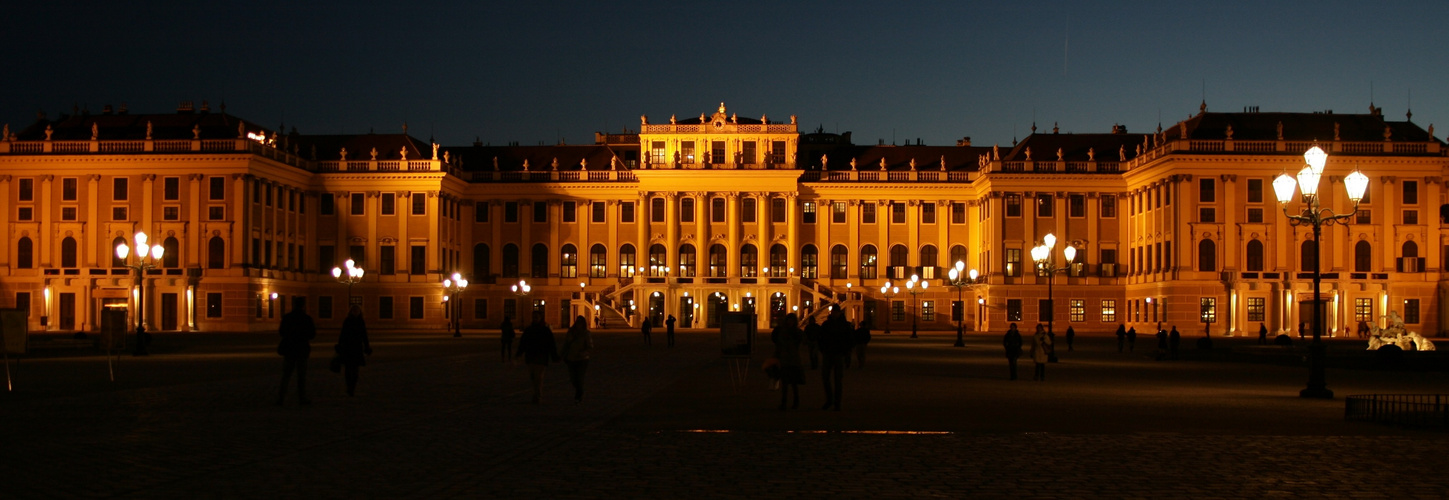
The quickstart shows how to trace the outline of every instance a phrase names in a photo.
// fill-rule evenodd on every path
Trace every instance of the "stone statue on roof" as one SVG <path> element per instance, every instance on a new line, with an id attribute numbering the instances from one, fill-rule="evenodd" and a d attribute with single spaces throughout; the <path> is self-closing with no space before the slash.
<path id="1" fill-rule="evenodd" d="M 50 142 L 53 131 L 52 126 L 48 123 L 44 132 L 45 134 L 45 140 Z"/>
<path id="2" fill-rule="evenodd" d="M 550 167 L 551 170 L 557 170 L 559 165 L 559 163 L 557 157 L 554 157 L 551 162 Z"/>
<path id="3" fill-rule="evenodd" d="M 346 161 L 348 156 L 348 152 L 346 148 L 344 146 L 340 151 L 340 161 Z"/>
<path id="4" fill-rule="evenodd" d="M 494 171 L 497 171 L 499 168 L 498 156 L 494 156 L 492 159 L 492 167 Z"/>
<path id="5" fill-rule="evenodd" d="M 400 150 L 400 156 L 402 161 L 406 161 L 407 160 L 407 156 L 408 150 L 406 146 L 402 146 Z"/>
<path id="6" fill-rule="evenodd" d="M 940 158 L 940 162 L 941 168 L 944 172 L 946 169 L 946 160 L 943 154 Z"/>
<path id="7" fill-rule="evenodd" d="M 672 125 L 676 124 L 676 117 L 675 115 L 671 115 L 670 120 L 670 124 Z"/>
<path id="8" fill-rule="evenodd" d="M 1000 159 L 1000 153 L 999 144 L 995 144 L 992 149 L 993 153 L 992 154 L 992 159 L 999 161 Z"/>
<path id="9" fill-rule="evenodd" d="M 821 157 L 821 164 L 822 170 L 828 170 L 828 155 L 823 154 Z"/>
<path id="10" fill-rule="evenodd" d="M 1027 146 L 1024 151 L 1026 161 L 1032 161 L 1031 154 L 1031 148 Z"/>
<path id="11" fill-rule="evenodd" d="M 909 164 L 910 170 L 915 171 L 917 168 L 917 163 L 915 158 L 911 158 L 909 162 Z"/>
<path id="12" fill-rule="evenodd" d="M 1095 153 L 1094 148 L 1089 148 L 1088 153 L 1089 161 L 1095 161 Z"/>
<path id="13" fill-rule="evenodd" d="M 700 123 L 703 124 L 707 122 L 708 121 L 704 112 L 699 117 Z"/>
<path id="14" fill-rule="evenodd" d="M 1234 131 L 1231 125 L 1228 125 L 1225 130 L 1225 134 L 1226 140 L 1233 140 Z"/>
<path id="15" fill-rule="evenodd" d="M 10 131 L 8 123 L 5 123 L 3 129 L 3 133 L 0 133 L 0 141 L 8 140 L 10 135 Z"/>
<path id="16" fill-rule="evenodd" d="M 853 157 L 850 161 L 851 170 L 853 170 L 853 171 L 858 169 L 857 164 L 857 160 Z"/>
<path id="17" fill-rule="evenodd" d="M 737 114 L 731 114 L 731 115 L 730 119 L 731 123 L 737 124 L 738 122 Z"/>
<path id="18" fill-rule="evenodd" d="M 443 156 L 445 164 L 446 163 L 450 163 L 450 152 L 446 151 L 445 151 Z"/>
<path id="19" fill-rule="evenodd" d="M 726 112 L 726 107 L 724 103 L 725 102 L 721 102 L 719 108 L 718 107 L 718 112 L 722 114 Z"/>
<path id="20" fill-rule="evenodd" d="M 1120 145 L 1119 148 L 1119 161 L 1126 161 L 1125 154 L 1125 145 Z"/>
<path id="21" fill-rule="evenodd" d="M 1063 149 L 1059 147 L 1057 151 L 1057 161 L 1063 161 L 1064 156 L 1063 153 Z"/>
<path id="22" fill-rule="evenodd" d="M 151 140 L 153 131 L 152 122 L 148 120 L 146 126 L 145 140 Z"/>
<path id="23" fill-rule="evenodd" d="M 1392 134 L 1392 130 L 1390 126 L 1386 125 L 1384 128 L 1383 136 L 1385 141 L 1389 141 Z"/>
<path id="24" fill-rule="evenodd" d="M 797 125 L 797 119 L 796 115 L 791 115 L 790 118 L 790 124 L 793 125 Z"/>
<path id="25" fill-rule="evenodd" d="M 887 170 L 887 163 L 886 159 L 884 157 L 880 158 L 879 167 L 880 165 L 881 170 Z"/>
<path id="26" fill-rule="evenodd" d="M 762 124 L 768 124 L 767 114 L 762 114 L 761 121 Z"/>
<path id="27" fill-rule="evenodd" d="M 377 148 L 373 147 L 370 152 L 372 162 L 377 160 L 378 153 Z"/>
<path id="28" fill-rule="evenodd" d="M 238 138 L 245 138 L 245 123 L 239 121 L 238 126 Z"/>
<path id="29" fill-rule="evenodd" d="M 1434 127 L 1432 123 L 1428 126 L 1427 132 L 1431 141 L 1434 140 Z"/>
<path id="30" fill-rule="evenodd" d="M 1277 140 L 1281 141 L 1284 140 L 1283 129 L 1283 122 L 1279 121 L 1276 126 Z"/>
<path id="31" fill-rule="evenodd" d="M 93 122 L 91 129 L 91 140 L 98 140 L 98 126 L 96 122 Z"/>
<path id="32" fill-rule="evenodd" d="M 194 125 L 192 130 L 193 134 L 193 140 L 195 140 L 199 139 L 200 133 L 200 129 L 199 124 L 195 125 Z"/>
<path id="33" fill-rule="evenodd" d="M 433 161 L 438 159 L 438 154 L 439 144 L 437 143 L 432 143 L 432 157 Z"/>
<path id="34" fill-rule="evenodd" d="M 647 117 L 647 115 L 641 115 L 640 118 L 641 122 L 641 126 L 646 125 L 648 124 Z"/>
<path id="35" fill-rule="evenodd" d="M 1341 140 L 1340 137 L 1340 124 L 1336 122 L 1334 124 L 1334 140 L 1336 141 Z"/>
<path id="36" fill-rule="evenodd" d="M 587 170 L 587 159 L 583 157 L 580 161 L 579 166 L 580 166 L 580 170 Z"/>
<path id="37" fill-rule="evenodd" d="M 523 162 L 522 167 L 523 171 L 528 171 L 530 170 L 530 166 L 529 162 L 526 158 Z"/>

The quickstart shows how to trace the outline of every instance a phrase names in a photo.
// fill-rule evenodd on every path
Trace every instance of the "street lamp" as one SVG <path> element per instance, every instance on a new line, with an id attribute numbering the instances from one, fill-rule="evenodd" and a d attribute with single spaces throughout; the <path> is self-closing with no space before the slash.
<path id="1" fill-rule="evenodd" d="M 1033 248 L 1030 253 L 1037 267 L 1039 277 L 1044 274 L 1048 279 L 1048 296 L 1047 307 L 1048 333 L 1053 335 L 1054 317 L 1054 303 L 1053 290 L 1054 276 L 1057 272 L 1069 270 L 1077 251 L 1075 247 L 1068 245 L 1062 250 L 1067 262 L 1067 267 L 1058 267 L 1055 262 L 1053 251 L 1056 242 L 1056 238 L 1053 234 L 1049 233 L 1043 237 L 1043 244 Z"/>
<path id="2" fill-rule="evenodd" d="M 158 267 L 164 252 L 164 247 L 160 245 L 147 246 L 148 236 L 143 232 L 138 231 L 134 236 L 134 240 L 136 249 L 134 263 L 130 263 L 127 258 L 131 253 L 131 248 L 123 242 L 116 247 L 115 251 L 118 258 L 123 261 L 125 266 L 136 271 L 138 285 L 136 343 L 135 355 L 142 355 L 146 354 L 147 335 L 145 327 L 145 312 L 144 301 L 146 297 L 145 286 L 145 271 Z"/>
<path id="3" fill-rule="evenodd" d="M 884 334 L 890 334 L 890 325 L 892 310 L 892 298 L 899 293 L 899 287 L 893 287 L 888 280 L 880 289 L 881 294 L 886 298 L 887 311 L 885 312 L 886 318 Z M 850 283 L 847 283 L 847 288 L 849 288 Z"/>
<path id="4" fill-rule="evenodd" d="M 361 267 L 356 267 L 354 259 L 349 259 L 344 263 L 345 267 L 334 267 L 332 274 L 338 282 L 347 285 L 348 289 L 349 309 L 353 301 L 352 289 L 353 285 L 361 281 L 365 271 Z"/>
<path id="5" fill-rule="evenodd" d="M 1319 183 L 1328 154 L 1316 145 L 1303 154 L 1307 164 L 1297 175 L 1296 180 L 1285 171 L 1273 181 L 1276 196 L 1291 226 L 1308 225 L 1312 226 L 1314 239 L 1313 280 L 1313 340 L 1309 347 L 1310 357 L 1310 377 L 1306 388 L 1300 391 L 1300 397 L 1333 398 L 1333 392 L 1326 387 L 1325 366 L 1326 347 L 1321 341 L 1322 327 L 1322 303 L 1319 297 L 1321 289 L 1320 239 L 1322 226 L 1337 223 L 1346 223 L 1357 211 L 1370 179 L 1356 169 L 1343 180 L 1348 196 L 1353 205 L 1353 210 L 1345 214 L 1338 214 L 1327 208 L 1322 208 L 1318 194 Z M 1301 191 L 1300 201 L 1303 205 L 1295 212 L 1290 210 L 1288 204 L 1293 198 L 1295 186 Z"/>
<path id="6" fill-rule="evenodd" d="M 958 293 L 958 298 L 956 302 L 961 306 L 960 315 L 957 321 L 958 323 L 956 347 L 964 347 L 963 330 L 963 325 L 965 309 L 965 304 L 962 298 L 962 291 L 967 288 L 975 288 L 981 284 L 979 272 L 975 269 L 971 269 L 968 273 L 964 271 L 965 265 L 963 261 L 957 261 L 954 267 L 948 271 L 948 280 L 946 284 L 956 288 Z"/>
<path id="7" fill-rule="evenodd" d="M 917 338 L 917 321 L 919 314 L 919 304 L 917 296 L 925 292 L 929 282 L 921 281 L 918 275 L 913 274 L 907 284 L 908 293 L 912 296 L 913 307 L 912 320 L 912 333 L 910 338 Z"/>
<path id="8" fill-rule="evenodd" d="M 511 286 L 511 290 L 514 295 L 522 299 L 526 299 L 532 289 L 531 285 L 527 284 L 526 280 L 520 279 L 518 283 Z M 530 307 L 529 311 L 530 313 L 530 319 L 533 312 L 533 305 L 529 303 Z"/>
<path id="9" fill-rule="evenodd" d="M 461 337 L 460 321 L 461 305 L 458 305 L 457 295 L 463 292 L 468 285 L 468 281 L 461 276 L 460 273 L 454 272 L 449 279 L 443 280 L 443 286 L 447 294 L 444 299 L 449 303 L 445 306 L 450 308 L 452 322 L 454 331 L 454 337 Z"/>

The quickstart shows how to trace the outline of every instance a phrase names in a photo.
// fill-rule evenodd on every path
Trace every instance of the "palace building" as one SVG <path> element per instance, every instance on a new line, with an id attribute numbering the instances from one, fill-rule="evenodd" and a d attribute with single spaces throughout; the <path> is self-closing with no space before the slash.
<path id="1" fill-rule="evenodd" d="M 1101 133 L 1037 132 L 1012 145 L 855 145 L 849 134 L 801 133 L 795 119 L 745 118 L 725 108 L 665 121 L 642 117 L 638 132 L 596 135 L 595 145 L 438 145 L 401 133 L 310 136 L 185 103 L 172 113 L 133 114 L 124 109 L 46 117 L 0 138 L 0 306 L 27 310 L 31 332 L 96 332 L 107 308 L 127 310 L 127 330 L 143 320 L 152 331 L 273 331 L 285 311 L 304 306 L 324 328 L 339 325 L 349 304 L 359 305 L 372 327 L 443 331 L 456 318 L 464 329 L 496 328 L 503 319 L 538 310 L 556 327 L 581 314 L 601 326 L 622 327 L 676 316 L 683 328 L 715 328 L 725 311 L 754 311 L 761 329 L 788 311 L 818 314 L 835 305 L 879 330 L 1001 330 L 1012 322 L 1107 332 L 1122 324 L 1153 332 L 1157 324 L 1216 335 L 1255 335 L 1261 323 L 1276 332 L 1297 330 L 1320 301 L 1327 335 L 1350 335 L 1360 321 L 1382 325 L 1389 311 L 1400 312 L 1409 328 L 1433 337 L 1444 329 L 1445 272 L 1449 269 L 1449 210 L 1444 143 L 1410 120 L 1388 121 L 1378 107 L 1365 114 L 1200 111 L 1166 129 L 1130 134 L 1123 125 Z M 1303 169 L 1304 152 L 1317 145 L 1329 154 L 1318 196 L 1334 213 L 1354 213 L 1342 179 L 1356 168 L 1370 178 L 1368 192 L 1351 218 L 1324 228 L 1318 243 L 1310 227 L 1292 225 L 1271 190 L 1274 177 Z M 159 259 L 116 254 L 140 231 L 164 251 Z M 1031 253 L 1049 234 L 1055 237 L 1049 270 L 1033 264 Z M 350 285 L 332 274 L 349 259 L 365 272 Z M 456 273 L 469 281 L 464 291 L 451 295 L 442 284 Z M 952 282 L 949 272 L 958 262 L 981 278 Z M 1312 294 L 1313 265 L 1321 260 L 1322 294 Z"/>

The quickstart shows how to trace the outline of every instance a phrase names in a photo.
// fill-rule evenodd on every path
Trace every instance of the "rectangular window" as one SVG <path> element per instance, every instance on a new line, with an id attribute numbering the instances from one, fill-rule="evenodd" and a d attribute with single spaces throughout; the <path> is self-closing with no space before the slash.
<path id="1" fill-rule="evenodd" d="M 741 163 L 747 165 L 752 165 L 757 163 L 757 143 L 754 141 L 745 141 L 741 143 Z"/>
<path id="2" fill-rule="evenodd" d="M 952 214 L 951 219 L 952 224 L 966 224 L 966 203 L 954 202 L 951 205 Z"/>
<path id="3" fill-rule="evenodd" d="M 904 224 L 906 219 L 906 203 L 893 202 L 891 205 L 891 223 L 896 224 Z"/>
<path id="4" fill-rule="evenodd" d="M 380 247 L 380 252 L 379 257 L 380 261 L 379 266 L 379 274 L 386 275 L 395 275 L 395 246 L 391 245 L 385 245 Z"/>
<path id="5" fill-rule="evenodd" d="M 331 296 L 326 295 L 317 297 L 318 307 L 318 318 L 323 319 L 331 319 L 333 316 L 333 297 Z"/>
<path id="6" fill-rule="evenodd" d="M 1022 254 L 1020 248 L 1007 248 L 1005 251 L 1005 275 L 1009 277 L 1017 277 L 1021 276 L 1021 264 Z"/>
<path id="7" fill-rule="evenodd" d="M 1116 301 L 1113 299 L 1103 299 L 1100 303 L 1101 322 L 1106 323 L 1117 322 L 1116 313 Z"/>
<path id="8" fill-rule="evenodd" d="M 180 197 L 179 192 L 179 177 L 167 177 L 163 179 L 163 201 L 179 201 Z"/>
<path id="9" fill-rule="evenodd" d="M 426 274 L 426 264 L 427 246 L 419 245 L 414 245 L 410 247 L 410 265 L 409 274 L 416 275 Z"/>
<path id="10" fill-rule="evenodd" d="M 175 205 L 163 206 L 163 221 L 180 221 L 180 207 Z"/>
<path id="11" fill-rule="evenodd" d="M 839 224 L 844 224 L 846 220 L 846 213 L 847 203 L 838 201 L 832 203 L 832 223 Z"/>
<path id="12" fill-rule="evenodd" d="M 1373 298 L 1354 298 L 1354 321 L 1371 323 L 1375 321 L 1376 319 L 1373 313 Z"/>
<path id="13" fill-rule="evenodd" d="M 517 223 L 519 220 L 519 203 L 514 201 L 509 201 L 504 203 L 504 207 L 505 223 Z"/>
<path id="14" fill-rule="evenodd" d="M 410 198 L 411 200 L 411 211 L 412 215 L 426 215 L 426 212 L 428 195 L 423 193 L 415 193 L 417 192 L 411 194 Z"/>
<path id="15" fill-rule="evenodd" d="M 935 315 L 936 313 L 933 300 L 926 300 L 921 302 L 921 321 L 926 322 L 933 322 L 936 320 Z"/>
<path id="16" fill-rule="evenodd" d="M 680 144 L 680 149 L 681 163 L 686 164 L 691 164 L 695 163 L 695 141 L 682 141 Z"/>
<path id="17" fill-rule="evenodd" d="M 1216 323 L 1217 316 L 1216 315 L 1216 298 L 1212 297 L 1200 297 L 1200 315 L 1199 322 L 1206 323 Z"/>
<path id="18" fill-rule="evenodd" d="M 577 203 L 573 201 L 564 201 L 562 208 L 562 222 L 567 223 L 575 223 L 577 214 Z"/>
<path id="19" fill-rule="evenodd" d="M 548 206 L 547 202 L 534 202 L 530 205 L 534 223 L 548 223 Z"/>
<path id="20" fill-rule="evenodd" d="M 222 293 L 206 293 L 206 317 L 211 318 L 218 318 L 222 317 Z"/>
<path id="21" fill-rule="evenodd" d="M 680 201 L 680 208 L 679 219 L 681 223 L 691 223 L 695 222 L 696 203 L 694 198 L 682 198 Z"/>
<path id="22" fill-rule="evenodd" d="M 709 216 L 712 223 L 722 223 L 726 221 L 725 199 L 717 197 L 710 200 L 710 212 Z"/>
<path id="23" fill-rule="evenodd" d="M 1418 225 L 1418 210 L 1403 210 L 1403 225 Z"/>
<path id="24" fill-rule="evenodd" d="M 620 223 L 631 223 L 635 222 L 635 207 L 633 202 L 619 202 L 620 210 Z"/>
<path id="25" fill-rule="evenodd" d="M 23 178 L 18 180 L 18 201 L 34 201 L 34 180 L 30 178 Z"/>
<path id="26" fill-rule="evenodd" d="M 365 193 L 351 193 L 349 197 L 350 213 L 352 215 L 365 215 Z"/>
<path id="27" fill-rule="evenodd" d="M 61 207 L 61 221 L 77 221 L 77 208 L 73 206 L 69 206 L 67 207 Z"/>
<path id="28" fill-rule="evenodd" d="M 1247 197 L 1249 203 L 1263 203 L 1263 179 L 1248 179 L 1247 184 Z"/>
<path id="29" fill-rule="evenodd" d="M 490 206 L 488 202 L 482 201 L 477 201 L 474 206 L 475 212 L 475 222 L 480 223 L 485 223 L 489 222 L 490 212 Z"/>
<path id="30" fill-rule="evenodd" d="M 1360 224 L 1372 224 L 1372 211 L 1367 209 L 1360 208 L 1355 215 L 1355 223 Z"/>
<path id="31" fill-rule="evenodd" d="M 77 191 L 78 182 L 76 178 L 64 178 L 62 181 L 62 201 L 76 201 L 78 196 Z"/>
<path id="32" fill-rule="evenodd" d="M 225 219 L 225 206 L 208 206 L 208 220 L 219 221 Z"/>
<path id="33" fill-rule="evenodd" d="M 319 213 L 322 215 L 333 215 L 335 210 L 335 195 L 331 193 L 323 193 L 319 195 Z"/>
<path id="34" fill-rule="evenodd" d="M 665 141 L 653 141 L 650 143 L 649 158 L 649 163 L 656 165 L 664 165 L 670 163 L 666 156 L 666 145 Z"/>
<path id="35" fill-rule="evenodd" d="M 786 223 L 786 200 L 783 198 L 770 198 L 770 215 L 772 223 Z"/>
<path id="36" fill-rule="evenodd" d="M 1215 179 L 1207 178 L 1200 179 L 1199 192 L 1199 202 L 1204 203 L 1210 203 L 1215 202 Z"/>
<path id="37" fill-rule="evenodd" d="M 1009 218 L 1021 217 L 1022 213 L 1021 201 L 1021 195 L 1017 194 L 1007 194 L 1004 201 L 1005 205 L 1005 216 Z"/>
<path id="38" fill-rule="evenodd" d="M 1247 320 L 1251 322 L 1261 322 L 1265 321 L 1266 313 L 1266 299 L 1261 297 L 1247 297 Z"/>
<path id="39" fill-rule="evenodd" d="M 1085 322 L 1085 299 L 1069 299 L 1069 322 Z"/>
<path id="40" fill-rule="evenodd" d="M 1420 324 L 1420 299 L 1405 299 L 1403 303 L 1403 310 L 1404 308 L 1403 319 L 1405 324 Z"/>
<path id="41" fill-rule="evenodd" d="M 113 210 L 112 219 L 114 221 L 127 221 L 128 210 L 128 206 L 116 206 L 111 209 Z"/>
<path id="42" fill-rule="evenodd" d="M 128 178 L 124 177 L 113 178 L 113 201 L 124 201 L 128 200 Z"/>
<path id="43" fill-rule="evenodd" d="M 725 146 L 725 141 L 711 141 L 711 147 L 710 164 L 722 164 L 726 163 Z"/>
<path id="44" fill-rule="evenodd" d="M 474 319 L 488 319 L 488 299 L 479 298 L 474 299 L 473 309 Z"/>
<path id="45" fill-rule="evenodd" d="M 33 207 L 19 207 L 17 213 L 17 221 L 29 221 L 33 220 Z"/>
<path id="46" fill-rule="evenodd" d="M 1054 197 L 1050 195 L 1040 194 L 1036 195 L 1037 215 L 1039 217 L 1054 217 Z"/>
<path id="47" fill-rule="evenodd" d="M 1006 304 L 1006 311 L 1007 321 L 1022 321 L 1023 316 L 1022 314 L 1023 310 L 1022 299 L 1007 299 Z"/>
<path id="48" fill-rule="evenodd" d="M 395 200 L 396 196 L 395 193 L 381 193 L 381 200 L 380 215 L 395 215 Z"/>
<path id="49" fill-rule="evenodd" d="M 876 224 L 877 221 L 876 216 L 876 204 L 873 202 L 864 202 L 861 206 L 861 224 Z"/>
<path id="50" fill-rule="evenodd" d="M 606 218 L 606 203 L 604 202 L 595 201 L 591 203 L 591 221 L 594 223 L 604 223 Z"/>
<path id="51" fill-rule="evenodd" d="M 213 176 L 208 178 L 209 185 L 208 200 L 226 200 L 225 183 L 225 177 L 219 176 Z"/>
<path id="52" fill-rule="evenodd" d="M 424 319 L 424 297 L 414 296 L 409 298 L 409 319 Z"/>
<path id="53" fill-rule="evenodd" d="M 1407 205 L 1413 205 L 1418 204 L 1418 185 L 1417 181 L 1407 180 L 1402 182 L 1403 197 L 1403 203 Z"/>
<path id="54" fill-rule="evenodd" d="M 806 224 L 812 224 L 816 223 L 817 210 L 817 206 L 815 202 L 804 202 L 802 205 L 802 222 Z"/>
<path id="55" fill-rule="evenodd" d="M 319 245 L 318 249 L 319 253 L 319 259 L 320 267 L 324 268 L 333 267 L 337 265 L 335 253 L 335 246 L 331 245 Z"/>
<path id="56" fill-rule="evenodd" d="M 741 214 L 743 223 L 755 223 L 757 219 L 758 204 L 756 198 L 744 198 L 742 201 L 742 205 Z"/>
<path id="57" fill-rule="evenodd" d="M 364 268 L 366 263 L 365 258 L 365 247 L 361 245 L 349 245 L 349 258 L 353 260 L 355 267 Z"/>
<path id="58" fill-rule="evenodd" d="M 890 301 L 891 319 L 894 322 L 900 322 L 905 320 L 905 302 L 903 301 L 893 300 L 895 301 Z"/>
<path id="59" fill-rule="evenodd" d="M 1113 195 L 1102 195 L 1100 198 L 1101 217 L 1106 218 L 1115 218 L 1117 210 L 1117 198 Z"/>
<path id="60" fill-rule="evenodd" d="M 1249 223 L 1263 223 L 1264 210 L 1261 208 L 1249 208 L 1247 211 L 1247 219 Z"/>
<path id="61" fill-rule="evenodd" d="M 1215 222 L 1215 208 L 1211 207 L 1199 207 L 1199 222 L 1210 223 Z"/>
<path id="62" fill-rule="evenodd" d="M 378 319 L 393 319 L 394 313 L 394 302 L 393 297 L 389 296 L 379 296 Z"/>
<path id="63" fill-rule="evenodd" d="M 1069 218 L 1084 218 L 1085 214 L 1086 196 L 1079 194 L 1069 195 Z"/>
<path id="64" fill-rule="evenodd" d="M 929 202 L 923 202 L 921 205 L 921 224 L 935 224 L 936 204 Z"/>

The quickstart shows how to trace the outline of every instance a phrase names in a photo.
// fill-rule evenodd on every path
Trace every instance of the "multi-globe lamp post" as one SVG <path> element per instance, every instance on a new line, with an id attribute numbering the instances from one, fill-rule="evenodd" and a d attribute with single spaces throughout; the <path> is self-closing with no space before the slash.
<path id="1" fill-rule="evenodd" d="M 138 285 L 136 327 L 137 343 L 136 354 L 145 354 L 145 300 L 146 296 L 145 287 L 145 272 L 157 267 L 164 254 L 164 247 L 160 245 L 147 245 L 148 237 L 144 232 L 137 232 L 134 236 L 135 250 L 133 254 L 130 247 L 123 242 L 116 247 L 115 251 L 118 258 L 123 262 L 125 266 L 136 271 Z M 134 263 L 127 259 L 131 255 L 135 256 Z"/>
<path id="2" fill-rule="evenodd" d="M 1322 207 L 1318 189 L 1328 154 L 1316 145 L 1303 154 L 1306 164 L 1298 173 L 1296 179 L 1285 171 L 1273 181 L 1273 186 L 1276 196 L 1291 226 L 1309 225 L 1313 230 L 1314 249 L 1312 274 L 1313 278 L 1313 340 L 1309 347 L 1310 359 L 1310 377 L 1306 388 L 1300 391 L 1300 397 L 1323 398 L 1333 398 L 1333 392 L 1326 387 L 1325 370 L 1326 348 L 1322 341 L 1321 263 L 1319 245 L 1323 226 L 1347 222 L 1357 211 L 1370 179 L 1356 169 L 1343 179 L 1346 193 L 1353 206 L 1353 210 L 1347 213 L 1339 214 Z M 1300 194 L 1300 207 L 1296 210 L 1290 209 L 1288 205 L 1294 197 L 1296 187 Z"/>
<path id="3" fill-rule="evenodd" d="M 890 329 L 891 315 L 893 314 L 892 307 L 893 303 L 891 299 L 899 293 L 899 287 L 894 287 L 888 280 L 880 289 L 881 295 L 886 298 L 887 311 L 885 311 L 886 318 L 884 334 L 891 334 Z M 846 287 L 849 289 L 849 282 Z"/>
<path id="4" fill-rule="evenodd" d="M 907 282 L 907 291 L 912 297 L 913 306 L 912 323 L 912 332 L 910 338 L 917 338 L 917 321 L 919 316 L 920 306 L 918 296 L 926 291 L 929 283 L 920 280 L 918 275 L 913 274 Z"/>
<path id="5" fill-rule="evenodd" d="M 1054 305 L 1053 286 L 1055 273 L 1069 269 L 1075 258 L 1077 249 L 1069 244 L 1062 250 L 1067 262 L 1067 267 L 1057 267 L 1053 251 L 1056 243 L 1056 238 L 1053 234 L 1049 233 L 1043 237 L 1043 244 L 1031 249 L 1031 256 L 1037 267 L 1039 275 L 1045 275 L 1048 279 L 1048 295 L 1046 315 L 1047 317 L 1049 334 L 1054 334 Z"/>
<path id="6" fill-rule="evenodd" d="M 948 271 L 948 280 L 946 284 L 956 288 L 958 295 L 957 302 L 961 309 L 958 318 L 957 339 L 954 347 L 964 347 L 963 324 L 965 313 L 965 304 L 962 297 L 963 289 L 972 288 L 980 285 L 980 274 L 975 268 L 965 272 L 965 265 L 963 261 L 957 261 L 954 267 Z"/>
<path id="7" fill-rule="evenodd" d="M 349 311 L 353 301 L 352 286 L 362 280 L 364 274 L 364 270 L 356 265 L 354 259 L 347 259 L 344 264 L 345 267 L 334 267 L 332 274 L 339 283 L 347 285 L 348 291 L 348 305 Z"/>
<path id="8" fill-rule="evenodd" d="M 514 295 L 522 299 L 527 297 L 531 292 L 532 287 L 524 280 L 520 279 L 518 283 L 511 286 L 511 290 Z M 532 317 L 533 309 L 533 305 L 529 304 L 530 319 Z"/>
<path id="9" fill-rule="evenodd" d="M 454 332 L 454 337 L 461 337 L 460 319 L 461 307 L 458 303 L 457 296 L 463 292 L 468 285 L 468 280 L 464 279 L 460 273 L 454 272 L 450 278 L 444 279 L 443 286 L 446 293 L 445 299 L 448 303 L 452 325 Z"/>

